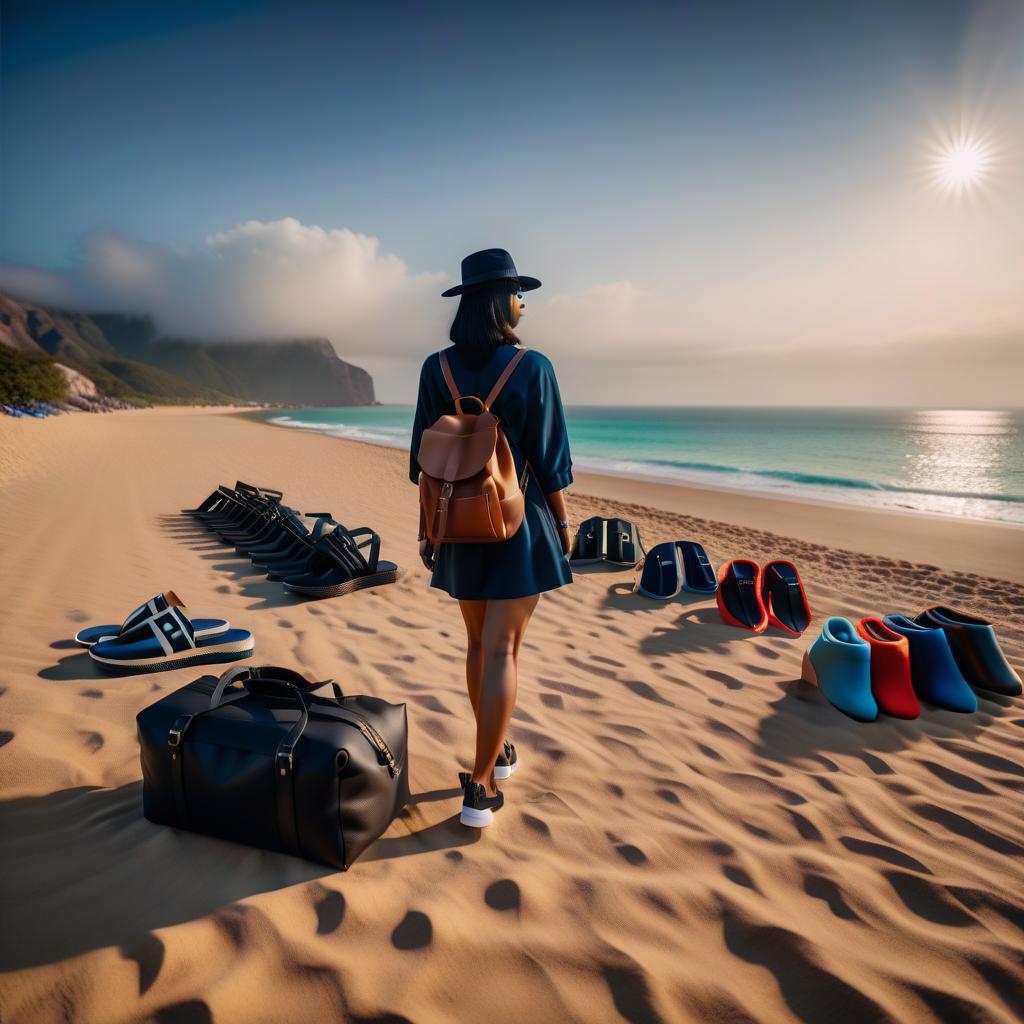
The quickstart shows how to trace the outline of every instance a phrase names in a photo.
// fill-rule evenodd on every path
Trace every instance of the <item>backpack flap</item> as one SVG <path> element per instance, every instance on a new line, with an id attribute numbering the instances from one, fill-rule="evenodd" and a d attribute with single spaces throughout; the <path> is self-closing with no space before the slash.
<path id="1" fill-rule="evenodd" d="M 466 479 L 475 475 L 485 468 L 494 453 L 497 440 L 498 418 L 486 411 L 478 415 L 467 414 L 442 416 L 430 427 L 423 431 L 417 457 L 421 470 L 429 476 L 439 480 L 454 481 Z"/>

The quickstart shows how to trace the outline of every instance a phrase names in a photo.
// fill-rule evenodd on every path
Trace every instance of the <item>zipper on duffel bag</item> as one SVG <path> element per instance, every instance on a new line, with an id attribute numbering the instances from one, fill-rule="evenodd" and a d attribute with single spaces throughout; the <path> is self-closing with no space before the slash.
<path id="1" fill-rule="evenodd" d="M 401 770 L 388 744 L 371 723 L 367 719 L 350 709 L 335 705 L 347 715 L 356 721 L 348 723 L 355 724 L 362 734 L 376 751 L 379 764 L 388 766 L 389 774 L 393 777 L 397 777 Z M 317 709 L 315 705 L 311 710 L 315 713 Z"/>

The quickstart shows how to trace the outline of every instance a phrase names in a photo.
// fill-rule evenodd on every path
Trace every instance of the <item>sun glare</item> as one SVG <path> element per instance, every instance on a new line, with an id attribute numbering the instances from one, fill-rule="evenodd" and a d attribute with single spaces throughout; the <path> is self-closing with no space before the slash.
<path id="1" fill-rule="evenodd" d="M 990 177 L 994 160 L 993 145 L 979 134 L 966 133 L 952 134 L 933 142 L 930 148 L 930 171 L 933 185 L 943 192 L 957 196 L 969 194 L 983 188 Z"/>
<path id="2" fill-rule="evenodd" d="M 950 191 L 964 191 L 981 182 L 986 174 L 989 162 L 984 146 L 977 140 L 968 138 L 960 141 L 943 153 L 936 168 L 941 184 Z"/>

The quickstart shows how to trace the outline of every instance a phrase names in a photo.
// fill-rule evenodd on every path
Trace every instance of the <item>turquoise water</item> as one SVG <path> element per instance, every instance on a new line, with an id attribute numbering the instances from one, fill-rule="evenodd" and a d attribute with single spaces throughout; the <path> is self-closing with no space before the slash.
<path id="1" fill-rule="evenodd" d="M 1024 412 L 991 410 L 904 410 L 598 407 L 566 407 L 574 465 L 579 469 L 850 504 L 1024 523 Z M 350 408 L 273 410 L 265 418 L 279 424 L 322 431 L 336 436 L 408 448 L 413 410 L 403 405 Z"/>

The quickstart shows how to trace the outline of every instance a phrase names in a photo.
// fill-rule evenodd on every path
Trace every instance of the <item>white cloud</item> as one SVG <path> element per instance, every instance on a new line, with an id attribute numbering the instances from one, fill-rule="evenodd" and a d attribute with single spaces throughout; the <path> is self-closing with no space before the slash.
<path id="1" fill-rule="evenodd" d="M 0 287 L 37 302 L 86 310 L 117 310 L 151 312 L 162 334 L 211 338 L 279 338 L 326 335 L 344 357 L 419 355 L 446 335 L 446 308 L 437 298 L 448 278 L 442 273 L 413 273 L 399 257 L 381 253 L 379 240 L 344 228 L 327 230 L 286 218 L 271 222 L 251 221 L 209 236 L 200 247 L 154 245 L 130 240 L 108 230 L 91 232 L 82 241 L 79 261 L 68 271 L 52 273 L 0 265 Z"/>

